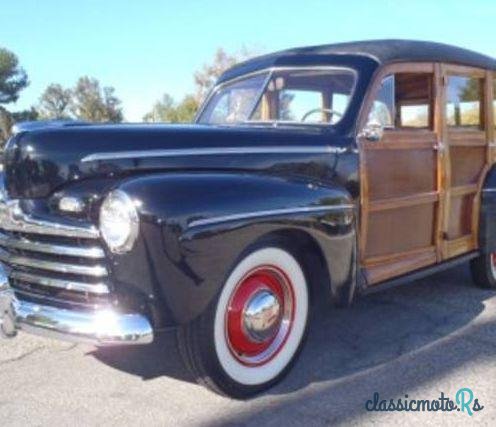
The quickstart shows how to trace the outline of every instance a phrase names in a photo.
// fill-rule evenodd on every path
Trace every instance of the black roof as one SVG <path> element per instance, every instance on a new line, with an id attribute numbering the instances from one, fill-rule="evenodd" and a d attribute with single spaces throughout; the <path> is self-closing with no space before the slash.
<path id="1" fill-rule="evenodd" d="M 379 65 L 396 62 L 412 61 L 427 62 L 438 62 L 451 63 L 488 69 L 496 71 L 496 59 L 470 50 L 440 43 L 406 40 L 373 40 L 366 41 L 314 46 L 290 49 L 254 58 L 238 65 L 225 72 L 218 81 L 224 81 L 252 71 L 282 64 L 286 65 L 290 62 L 299 63 L 298 59 L 311 56 L 318 57 L 332 56 L 365 57 L 374 61 Z"/>

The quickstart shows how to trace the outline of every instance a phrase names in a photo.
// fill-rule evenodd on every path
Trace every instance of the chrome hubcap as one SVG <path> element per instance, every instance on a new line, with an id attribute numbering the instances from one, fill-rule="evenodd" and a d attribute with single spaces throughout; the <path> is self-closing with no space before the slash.
<path id="1" fill-rule="evenodd" d="M 268 290 L 263 290 L 256 293 L 249 301 L 243 313 L 243 322 L 244 328 L 252 340 L 256 342 L 264 342 L 274 337 L 278 330 L 281 318 L 281 305 L 275 294 Z"/>
<path id="2" fill-rule="evenodd" d="M 295 308 L 294 294 L 291 282 L 282 270 L 272 266 L 260 266 L 247 274 L 237 285 L 231 297 L 226 315 L 226 338 L 233 355 L 242 363 L 249 366 L 258 366 L 266 363 L 276 356 L 283 347 L 288 336 L 292 326 Z"/>

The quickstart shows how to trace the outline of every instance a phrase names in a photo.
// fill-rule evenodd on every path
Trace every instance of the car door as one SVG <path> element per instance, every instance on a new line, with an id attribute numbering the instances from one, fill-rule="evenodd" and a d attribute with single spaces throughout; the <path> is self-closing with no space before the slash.
<path id="1" fill-rule="evenodd" d="M 478 248 L 478 240 L 480 193 L 484 178 L 492 162 L 491 144 L 492 136 L 491 116 L 492 112 L 492 74 L 480 69 L 451 65 L 442 65 L 442 77 L 444 112 L 443 135 L 445 153 L 446 183 L 443 218 L 443 242 L 442 249 L 443 259 L 452 258 Z"/>
<path id="2" fill-rule="evenodd" d="M 442 154 L 439 149 L 441 142 L 441 131 L 438 119 L 440 108 L 435 81 L 440 72 L 435 64 L 395 64 L 384 69 L 377 77 L 365 102 L 363 124 L 380 123 L 385 132 L 379 140 L 372 140 L 363 135 L 359 138 L 361 186 L 361 205 L 359 246 L 360 262 L 368 284 L 374 284 L 410 271 L 436 263 L 440 258 L 440 236 L 437 232 L 440 226 L 443 196 Z"/>

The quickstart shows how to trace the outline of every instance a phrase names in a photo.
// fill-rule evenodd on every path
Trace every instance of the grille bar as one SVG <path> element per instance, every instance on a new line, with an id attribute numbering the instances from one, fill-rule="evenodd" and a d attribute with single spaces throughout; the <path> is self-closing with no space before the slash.
<path id="1" fill-rule="evenodd" d="M 0 232 L 0 246 L 4 247 L 36 252 L 59 255 L 81 257 L 96 259 L 101 259 L 105 257 L 103 249 L 99 247 L 86 247 L 78 246 L 80 247 L 73 246 L 42 243 L 26 239 L 12 238 Z"/>
<path id="2" fill-rule="evenodd" d="M 99 283 L 91 284 L 69 280 L 51 278 L 18 271 L 12 271 L 9 276 L 12 279 L 23 281 L 28 283 L 32 283 L 49 287 L 71 291 L 90 293 L 100 295 L 110 294 L 108 286 L 104 283 Z"/>
<path id="3" fill-rule="evenodd" d="M 103 277 L 108 275 L 107 269 L 102 265 L 98 265 L 90 266 L 74 264 L 69 264 L 38 259 L 29 257 L 14 255 L 5 251 L 0 248 L 0 260 L 8 264 L 39 269 L 72 274 L 86 275 L 94 277 Z"/>
<path id="4" fill-rule="evenodd" d="M 21 232 L 25 233 L 44 234 L 59 236 L 96 239 L 99 238 L 99 231 L 95 226 L 77 225 L 70 225 L 59 223 L 49 222 L 31 217 L 23 212 L 18 200 L 0 200 L 0 222 L 1 226 L 4 230 Z"/>

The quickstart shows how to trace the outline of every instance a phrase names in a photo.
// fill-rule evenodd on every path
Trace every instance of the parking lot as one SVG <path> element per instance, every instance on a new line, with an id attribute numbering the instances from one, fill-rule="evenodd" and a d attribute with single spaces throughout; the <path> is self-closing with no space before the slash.
<path id="1" fill-rule="evenodd" d="M 182 365 L 174 346 L 174 334 L 166 334 L 150 347 L 101 349 L 46 340 L 21 334 L 16 340 L 0 342 L 0 425 L 66 425 L 75 422 L 79 425 L 282 425 L 377 424 L 402 425 L 467 424 L 496 425 L 496 293 L 472 287 L 467 267 L 463 266 L 405 286 L 361 299 L 350 309 L 337 309 L 318 314 L 314 320 L 307 345 L 297 365 L 282 383 L 262 396 L 247 402 L 234 401 L 216 395 L 194 384 Z M 384 398 L 437 399 L 442 391 L 454 400 L 457 389 L 470 387 L 484 409 L 469 416 L 466 412 L 438 413 L 417 412 L 413 413 L 367 412 L 364 404 L 377 392 Z"/>

